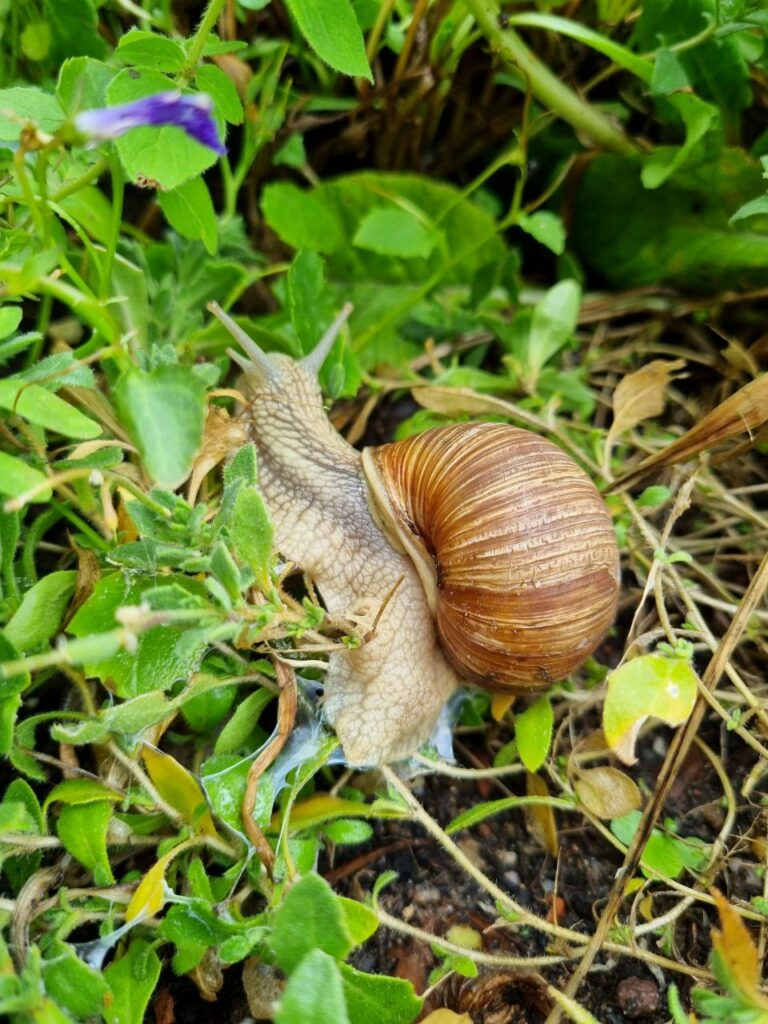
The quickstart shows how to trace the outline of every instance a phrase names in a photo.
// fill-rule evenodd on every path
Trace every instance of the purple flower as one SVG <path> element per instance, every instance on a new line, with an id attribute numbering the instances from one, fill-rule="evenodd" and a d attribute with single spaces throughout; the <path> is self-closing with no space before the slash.
<path id="1" fill-rule="evenodd" d="M 121 105 L 83 111 L 75 116 L 74 125 L 78 131 L 94 140 L 108 140 L 116 138 L 137 127 L 170 125 L 180 127 L 190 138 L 222 155 L 226 153 L 226 149 L 219 139 L 216 125 L 211 115 L 212 101 L 206 94 L 185 95 L 178 91 L 167 91 Z"/>

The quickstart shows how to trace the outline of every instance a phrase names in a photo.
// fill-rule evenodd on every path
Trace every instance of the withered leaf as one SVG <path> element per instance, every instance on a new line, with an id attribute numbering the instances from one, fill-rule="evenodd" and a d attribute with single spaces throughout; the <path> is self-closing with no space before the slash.
<path id="1" fill-rule="evenodd" d="M 752 1003 L 764 1010 L 768 1009 L 768 999 L 759 992 L 760 968 L 757 949 L 741 917 L 724 896 L 713 888 L 712 893 L 715 899 L 721 923 L 721 930 L 713 929 L 712 935 L 714 947 L 722 962 L 724 968 L 735 989 Z"/>
<path id="2" fill-rule="evenodd" d="M 610 446 L 619 436 L 639 423 L 662 413 L 666 404 L 667 390 L 675 372 L 685 367 L 685 360 L 679 359 L 674 361 L 654 360 L 622 379 L 614 391 L 613 400 L 614 421 L 608 432 L 607 442 Z"/>
<path id="3" fill-rule="evenodd" d="M 586 809 L 600 819 L 608 820 L 621 817 L 641 807 L 640 792 L 632 779 L 618 769 L 608 766 L 602 766 L 579 771 L 573 783 L 574 789 Z"/>
<path id="4" fill-rule="evenodd" d="M 230 418 L 228 411 L 215 405 L 209 405 L 206 418 L 202 442 L 190 476 L 187 499 L 190 504 L 194 504 L 200 487 L 205 477 L 212 469 L 245 443 L 247 439 L 246 429 L 240 420 Z"/>
<path id="5" fill-rule="evenodd" d="M 525 807 L 524 812 L 528 830 L 531 835 L 551 856 L 556 857 L 559 849 L 559 842 L 555 817 L 552 807 L 545 805 L 534 805 Z M 550 796 L 546 781 L 538 775 L 528 773 L 526 779 L 526 791 L 529 796 Z"/>

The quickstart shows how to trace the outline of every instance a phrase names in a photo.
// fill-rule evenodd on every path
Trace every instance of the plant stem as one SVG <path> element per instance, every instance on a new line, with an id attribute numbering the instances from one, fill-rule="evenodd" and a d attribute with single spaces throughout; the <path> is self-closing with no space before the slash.
<path id="1" fill-rule="evenodd" d="M 80 190 L 82 188 L 99 178 L 110 166 L 108 159 L 104 158 L 93 165 L 86 171 L 78 177 L 69 181 L 54 193 L 51 198 L 53 202 L 57 202 Z"/>
<path id="2" fill-rule="evenodd" d="M 227 0 L 210 0 L 202 19 L 193 37 L 189 47 L 187 58 L 179 75 L 180 84 L 186 83 L 193 77 L 202 54 L 208 36 L 212 30 Z"/>
<path id="3" fill-rule="evenodd" d="M 502 58 L 518 67 L 528 81 L 532 94 L 555 114 L 570 124 L 579 132 L 587 136 L 596 144 L 610 151 L 626 155 L 634 154 L 636 150 L 623 131 L 592 106 L 582 99 L 560 80 L 531 52 L 518 34 L 511 29 L 502 29 L 497 22 L 498 10 L 492 0 L 464 0 L 490 45 Z"/>

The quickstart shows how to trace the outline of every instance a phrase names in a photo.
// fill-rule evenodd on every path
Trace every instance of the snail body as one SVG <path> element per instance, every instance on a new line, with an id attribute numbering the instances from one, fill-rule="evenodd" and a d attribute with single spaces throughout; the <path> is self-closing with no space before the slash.
<path id="1" fill-rule="evenodd" d="M 331 653 L 325 680 L 324 713 L 351 764 L 373 766 L 408 756 L 430 737 L 443 704 L 461 682 L 469 680 L 492 689 L 523 692 L 544 688 L 573 670 L 591 653 L 613 620 L 618 592 L 618 554 L 609 515 L 590 479 L 562 450 L 535 435 L 503 424 L 456 424 L 360 454 L 339 435 L 325 415 L 317 375 L 339 325 L 334 325 L 315 351 L 301 361 L 279 354 L 265 355 L 225 314 L 213 309 L 251 357 L 247 361 L 231 352 L 246 372 L 241 387 L 248 401 L 242 418 L 259 454 L 260 486 L 274 526 L 276 547 L 311 576 L 331 614 L 343 615 L 362 607 L 377 614 L 374 632 L 359 648 Z"/>

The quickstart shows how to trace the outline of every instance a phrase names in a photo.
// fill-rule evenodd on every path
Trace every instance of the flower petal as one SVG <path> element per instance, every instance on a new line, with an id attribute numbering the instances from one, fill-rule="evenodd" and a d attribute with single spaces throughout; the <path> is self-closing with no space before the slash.
<path id="1" fill-rule="evenodd" d="M 219 138 L 216 125 L 211 115 L 212 101 L 206 94 L 185 95 L 178 91 L 166 91 L 125 104 L 83 111 L 75 116 L 74 125 L 79 132 L 93 140 L 109 140 L 119 137 L 134 128 L 144 126 L 177 126 L 196 141 L 222 155 L 227 152 Z"/>

